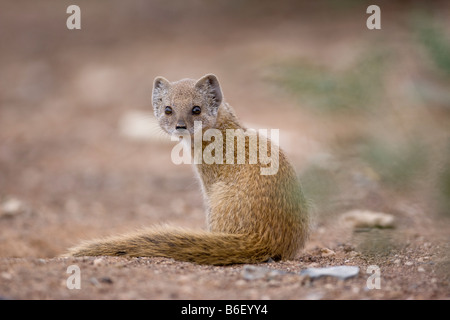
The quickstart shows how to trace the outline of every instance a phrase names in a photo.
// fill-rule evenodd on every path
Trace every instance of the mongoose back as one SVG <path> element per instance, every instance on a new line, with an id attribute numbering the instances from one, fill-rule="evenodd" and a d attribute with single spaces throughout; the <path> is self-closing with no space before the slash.
<path id="1" fill-rule="evenodd" d="M 257 263 L 269 260 L 292 259 L 304 245 L 309 233 L 309 217 L 299 182 L 294 171 L 282 151 L 277 148 L 277 170 L 275 174 L 261 174 L 261 164 L 249 162 L 249 145 L 245 143 L 246 162 L 241 164 L 237 160 L 239 153 L 236 146 L 232 161 L 221 163 L 193 163 L 201 183 L 207 217 L 207 230 L 188 230 L 183 228 L 164 226 L 157 226 L 123 235 L 88 241 L 70 249 L 68 255 L 75 256 L 100 256 L 104 255 L 140 257 L 164 257 L 201 264 L 223 265 L 243 263 Z M 240 123 L 230 105 L 224 102 L 222 91 L 217 77 L 211 73 L 198 80 L 185 79 L 172 83 L 162 77 L 157 77 L 154 81 L 152 100 L 154 113 L 162 129 L 169 134 L 176 134 L 181 131 L 188 132 L 194 141 L 197 120 L 201 123 L 201 130 L 216 129 L 226 137 L 226 129 L 236 129 L 247 130 Z M 202 152 L 209 144 L 202 140 Z M 192 144 L 192 156 L 194 156 L 194 144 Z M 229 140 L 224 146 L 229 145 Z"/>

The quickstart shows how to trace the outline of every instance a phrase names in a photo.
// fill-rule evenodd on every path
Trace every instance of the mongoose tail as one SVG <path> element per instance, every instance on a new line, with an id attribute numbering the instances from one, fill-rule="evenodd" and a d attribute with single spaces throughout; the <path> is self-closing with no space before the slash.
<path id="1" fill-rule="evenodd" d="M 246 263 L 257 263 L 266 261 L 271 257 L 275 259 L 286 258 L 277 256 L 276 250 L 271 249 L 269 244 L 261 236 L 244 234 L 232 234 L 202 231 L 193 231 L 180 228 L 160 227 L 147 229 L 133 233 L 101 239 L 88 241 L 70 249 L 68 253 L 69 256 L 111 256 L 150 257 L 163 257 L 172 258 L 176 260 L 192 262 L 199 264 L 224 265 Z"/>

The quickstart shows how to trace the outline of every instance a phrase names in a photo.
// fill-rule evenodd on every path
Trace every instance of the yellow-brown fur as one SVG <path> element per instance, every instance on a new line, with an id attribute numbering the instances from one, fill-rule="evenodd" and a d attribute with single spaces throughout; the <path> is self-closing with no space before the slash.
<path id="1" fill-rule="evenodd" d="M 236 164 L 229 164 L 224 160 L 224 164 L 194 164 L 202 186 L 207 214 L 207 231 L 196 231 L 164 226 L 159 226 L 124 235 L 86 242 L 69 250 L 69 255 L 78 256 L 122 255 L 131 256 L 158 256 L 204 264 L 222 265 L 240 263 L 256 263 L 265 261 L 271 258 L 275 260 L 292 258 L 303 247 L 309 232 L 309 220 L 304 199 L 295 172 L 280 149 L 277 174 L 263 176 L 260 171 L 261 164 Z M 161 77 L 156 78 L 154 83 L 153 104 L 155 114 L 162 128 L 170 134 L 175 132 L 175 124 L 181 121 L 186 125 L 188 131 L 192 134 L 195 120 L 202 120 L 203 130 L 214 128 L 221 131 L 225 142 L 226 129 L 244 129 L 237 119 L 231 107 L 223 101 L 222 94 L 217 78 L 213 75 L 206 75 L 198 81 L 187 79 L 172 83 Z M 191 112 L 192 106 L 201 106 L 203 113 L 197 117 Z M 171 115 L 164 114 L 164 106 L 170 106 L 174 109 Z M 248 159 L 249 149 L 247 143 L 245 151 Z M 203 149 L 209 143 L 203 142 Z M 238 153 L 235 147 L 235 160 Z"/>

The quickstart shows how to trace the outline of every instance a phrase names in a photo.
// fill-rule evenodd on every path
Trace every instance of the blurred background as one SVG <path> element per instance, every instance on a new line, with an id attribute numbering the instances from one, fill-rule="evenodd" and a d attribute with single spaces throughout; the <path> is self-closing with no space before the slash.
<path id="1" fill-rule="evenodd" d="M 280 143 L 292 161 L 302 182 L 314 219 L 312 240 L 308 246 L 321 245 L 332 246 L 356 236 L 338 231 L 335 223 L 341 214 L 351 210 L 367 210 L 387 213 L 395 218 L 395 232 L 402 235 L 405 243 L 411 238 L 425 240 L 438 234 L 448 243 L 450 210 L 450 15 L 450 3 L 445 1 L 375 1 L 381 7 L 381 30 L 368 30 L 366 8 L 374 1 L 347 0 L 337 1 L 270 1 L 266 0 L 190 1 L 135 0 L 129 1 L 10 1 L 0 0 L 0 257 L 53 257 L 81 240 L 163 222 L 190 227 L 204 227 L 202 199 L 192 168 L 186 165 L 176 166 L 170 160 L 171 143 L 166 141 L 154 124 L 150 99 L 153 79 L 159 74 L 173 81 L 183 78 L 198 78 L 207 73 L 214 73 L 219 77 L 226 101 L 232 105 L 243 122 L 254 128 L 280 128 Z M 81 8 L 81 30 L 68 30 L 66 8 L 74 3 Z M 386 241 L 362 240 L 361 248 L 374 248 L 370 244 L 391 246 L 390 237 Z"/>

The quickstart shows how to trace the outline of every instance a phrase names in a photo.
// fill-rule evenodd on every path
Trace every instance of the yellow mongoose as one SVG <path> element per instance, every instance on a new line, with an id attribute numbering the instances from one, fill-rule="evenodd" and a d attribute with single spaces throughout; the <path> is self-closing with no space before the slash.
<path id="1" fill-rule="evenodd" d="M 142 256 L 154 256 L 171 258 L 203 264 L 223 265 L 241 263 L 259 263 L 270 259 L 277 260 L 294 258 L 295 254 L 303 247 L 309 233 L 309 218 L 299 182 L 293 169 L 282 152 L 276 148 L 279 153 L 276 173 L 263 175 L 260 170 L 261 165 L 247 162 L 203 163 L 194 164 L 200 180 L 205 201 L 207 216 L 207 231 L 198 231 L 166 226 L 159 226 L 123 235 L 89 241 L 69 250 L 69 255 L 80 256 L 123 255 L 135 257 Z M 155 115 L 162 129 L 170 134 L 183 130 L 195 135 L 195 121 L 201 121 L 201 130 L 216 129 L 226 137 L 226 129 L 237 129 L 246 130 L 237 119 L 232 108 L 223 101 L 222 93 L 217 77 L 209 73 L 199 80 L 185 79 L 172 83 L 162 77 L 157 77 L 154 81 L 152 101 Z M 249 146 L 245 142 L 245 155 L 249 158 Z M 202 140 L 202 151 L 208 145 Z M 238 157 L 238 152 L 234 151 L 233 161 Z"/>

